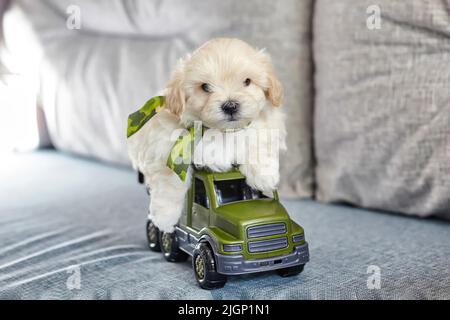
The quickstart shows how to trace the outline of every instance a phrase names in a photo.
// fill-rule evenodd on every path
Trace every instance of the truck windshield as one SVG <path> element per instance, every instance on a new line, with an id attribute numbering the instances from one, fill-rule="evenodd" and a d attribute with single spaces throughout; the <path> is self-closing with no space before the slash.
<path id="1" fill-rule="evenodd" d="M 219 205 L 239 201 L 256 199 L 269 198 L 261 192 L 252 188 L 246 184 L 245 179 L 237 179 L 235 180 L 230 180 L 214 181 L 215 189 L 217 197 L 217 201 Z"/>

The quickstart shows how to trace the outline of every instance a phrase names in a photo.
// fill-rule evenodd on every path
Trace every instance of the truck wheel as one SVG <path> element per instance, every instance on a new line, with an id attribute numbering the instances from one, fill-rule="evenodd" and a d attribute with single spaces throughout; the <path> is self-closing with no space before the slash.
<path id="1" fill-rule="evenodd" d="M 291 267 L 280 269 L 277 270 L 277 273 L 282 277 L 288 277 L 295 276 L 299 274 L 303 271 L 304 267 L 304 264 L 300 265 L 299 265 Z"/>
<path id="2" fill-rule="evenodd" d="M 161 251 L 160 244 L 159 235 L 160 231 L 159 230 L 151 220 L 147 221 L 146 231 L 148 243 L 149 248 L 153 251 L 157 252 Z"/>
<path id="3" fill-rule="evenodd" d="M 227 280 L 227 276 L 217 273 L 216 265 L 213 252 L 207 243 L 200 243 L 196 248 L 193 253 L 192 259 L 193 263 L 193 267 L 196 279 L 201 288 L 211 290 L 211 289 L 220 288 L 224 286 Z"/>
<path id="4" fill-rule="evenodd" d="M 159 240 L 162 251 L 166 260 L 170 262 L 177 262 L 186 261 L 188 257 L 188 254 L 181 250 L 179 246 L 178 238 L 175 232 L 172 233 L 162 232 L 160 234 L 160 240 Z"/>

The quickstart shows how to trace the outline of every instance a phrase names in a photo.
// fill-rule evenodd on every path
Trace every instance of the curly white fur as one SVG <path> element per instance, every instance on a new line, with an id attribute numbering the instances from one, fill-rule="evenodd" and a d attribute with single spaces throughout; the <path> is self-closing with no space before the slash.
<path id="1" fill-rule="evenodd" d="M 128 140 L 129 153 L 133 166 L 144 174 L 146 183 L 150 189 L 150 201 L 149 216 L 160 230 L 171 232 L 181 216 L 190 178 L 185 183 L 171 170 L 165 165 L 174 142 L 171 138 L 174 130 L 187 128 L 193 125 L 195 121 L 201 121 L 207 127 L 219 130 L 224 139 L 243 142 L 247 133 L 261 132 L 276 131 L 276 146 L 284 151 L 286 134 L 283 115 L 279 109 L 283 92 L 281 84 L 276 77 L 269 57 L 265 52 L 256 50 L 241 40 L 235 39 L 222 38 L 209 41 L 184 60 L 179 63 L 163 93 L 166 97 L 165 109 L 156 115 Z M 245 175 L 247 183 L 254 188 L 266 192 L 274 190 L 279 182 L 279 167 L 278 150 L 273 150 L 273 144 L 267 138 L 259 139 L 257 143 L 245 143 L 229 152 L 217 153 L 217 140 L 204 138 L 199 149 L 203 154 L 216 153 L 216 157 L 202 157 L 202 165 L 216 171 L 226 171 L 238 163 L 240 171 Z M 221 109 L 223 103 L 230 100 L 238 102 L 240 107 L 232 118 Z M 243 161 L 238 152 L 242 152 L 242 145 L 247 155 L 257 155 L 258 161 L 248 161 L 248 156 Z M 208 84 L 209 92 L 202 90 L 202 84 Z"/>

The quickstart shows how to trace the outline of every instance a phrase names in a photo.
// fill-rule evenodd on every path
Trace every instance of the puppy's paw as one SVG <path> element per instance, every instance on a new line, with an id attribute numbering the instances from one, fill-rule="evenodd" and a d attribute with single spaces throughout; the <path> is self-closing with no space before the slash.
<path id="1" fill-rule="evenodd" d="M 260 176 L 256 175 L 258 176 L 251 176 L 246 178 L 247 184 L 248 184 L 253 188 L 257 190 L 259 190 L 266 193 L 270 193 L 277 189 L 277 186 L 279 181 L 279 177 L 274 175 L 270 175 Z"/>
<path id="2" fill-rule="evenodd" d="M 205 165 L 208 169 L 214 172 L 226 172 L 232 169 L 232 164 L 230 163 L 223 163 L 213 162 L 215 163 L 210 163 Z"/>
<path id="3" fill-rule="evenodd" d="M 249 186 L 255 189 L 260 191 L 269 193 L 276 190 L 277 186 L 279 182 L 279 173 L 277 169 L 257 166 L 247 165 L 241 165 L 239 169 L 240 169 L 241 173 L 246 177 L 246 181 Z"/>
<path id="4" fill-rule="evenodd" d="M 234 153 L 225 151 L 222 143 L 218 143 L 214 140 L 205 139 L 201 143 L 201 147 L 196 148 L 194 158 L 198 162 L 196 165 L 200 167 L 205 167 L 209 169 L 214 172 L 224 172 L 228 171 L 232 168 L 234 161 Z"/>
<path id="5" fill-rule="evenodd" d="M 156 198 L 155 195 L 151 195 L 151 199 L 148 218 L 152 220 L 157 227 L 162 231 L 167 232 L 173 232 L 175 226 L 178 222 L 182 212 L 182 207 L 183 201 L 178 199 L 166 199 L 161 196 Z"/>
<path id="6" fill-rule="evenodd" d="M 178 223 L 179 217 L 176 217 L 170 214 L 158 214 L 154 215 L 150 213 L 148 217 L 159 229 L 161 231 L 172 233 L 174 230 L 175 225 Z"/>

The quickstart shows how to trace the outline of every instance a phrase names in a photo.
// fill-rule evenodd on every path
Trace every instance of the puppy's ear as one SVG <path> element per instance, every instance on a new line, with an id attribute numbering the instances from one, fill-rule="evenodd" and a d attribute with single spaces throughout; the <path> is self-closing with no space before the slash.
<path id="1" fill-rule="evenodd" d="M 166 108 L 174 114 L 179 116 L 184 109 L 186 99 L 183 85 L 184 81 L 184 64 L 182 60 L 174 71 L 171 77 L 167 83 L 165 92 L 166 98 L 165 104 Z"/>
<path id="2" fill-rule="evenodd" d="M 277 107 L 281 105 L 282 103 L 284 91 L 283 87 L 281 83 L 278 79 L 275 74 L 274 68 L 272 64 L 270 56 L 263 50 L 260 50 L 258 53 L 260 57 L 262 63 L 266 71 L 267 77 L 268 77 L 267 82 L 268 80 L 267 87 L 265 90 L 266 98 L 270 101 L 273 106 Z"/>
<path id="3" fill-rule="evenodd" d="M 273 71 L 272 73 L 269 73 L 269 87 L 266 94 L 267 97 L 270 101 L 273 106 L 278 107 L 282 104 L 283 99 L 284 91 L 283 87 L 281 83 L 275 75 Z"/>

